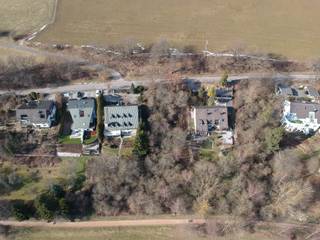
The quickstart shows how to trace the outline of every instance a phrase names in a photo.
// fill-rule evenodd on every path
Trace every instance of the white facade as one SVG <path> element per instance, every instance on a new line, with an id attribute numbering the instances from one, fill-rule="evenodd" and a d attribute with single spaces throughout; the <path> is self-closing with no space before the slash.
<path id="1" fill-rule="evenodd" d="M 292 103 L 289 101 L 285 101 L 284 104 L 283 112 L 283 116 L 281 121 L 287 131 L 292 132 L 303 132 L 304 134 L 308 134 L 312 132 L 316 132 L 320 127 L 320 122 L 316 117 L 316 112 L 314 111 L 310 111 L 306 113 L 305 117 L 298 117 L 297 112 L 292 111 L 292 106 L 291 108 Z"/>
<path id="2" fill-rule="evenodd" d="M 33 124 L 35 123 L 31 124 L 34 126 L 32 127 L 39 128 L 50 128 L 49 124 L 48 123 L 38 124 Z"/>
<path id="3" fill-rule="evenodd" d="M 60 157 L 81 157 L 81 153 L 77 153 L 65 152 L 57 152 L 57 156 Z"/>
<path id="4" fill-rule="evenodd" d="M 104 135 L 107 137 L 120 137 L 118 136 L 127 137 L 134 136 L 136 135 L 136 131 L 138 130 L 134 129 L 130 129 L 128 130 L 106 130 L 104 131 Z"/>

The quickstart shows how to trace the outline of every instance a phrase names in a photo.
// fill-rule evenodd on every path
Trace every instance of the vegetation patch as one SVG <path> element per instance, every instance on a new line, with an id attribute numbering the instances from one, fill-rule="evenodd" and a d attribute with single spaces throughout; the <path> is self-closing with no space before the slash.
<path id="1" fill-rule="evenodd" d="M 70 135 L 66 135 L 64 136 L 60 136 L 58 142 L 61 144 L 81 144 L 81 139 L 79 138 L 71 138 Z M 91 139 L 92 138 L 88 139 L 88 142 L 92 141 L 91 140 Z"/>

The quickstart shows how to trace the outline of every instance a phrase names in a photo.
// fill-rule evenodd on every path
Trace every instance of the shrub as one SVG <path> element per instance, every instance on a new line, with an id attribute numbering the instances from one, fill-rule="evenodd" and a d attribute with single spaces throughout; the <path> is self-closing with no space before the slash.
<path id="1" fill-rule="evenodd" d="M 275 152 L 280 150 L 280 145 L 279 145 L 284 135 L 284 129 L 281 127 L 277 127 L 279 128 L 270 129 L 266 129 L 265 140 L 266 147 L 267 153 L 270 153 Z"/>
<path id="2" fill-rule="evenodd" d="M 58 201 L 51 193 L 47 192 L 42 194 L 36 198 L 35 203 L 36 212 L 38 216 L 42 219 L 44 219 L 50 221 L 54 219 L 55 214 L 59 207 Z"/>
<path id="3" fill-rule="evenodd" d="M 27 220 L 34 215 L 34 210 L 32 204 L 30 204 L 23 202 L 18 202 L 13 205 L 13 214 L 15 218 L 19 221 Z"/>

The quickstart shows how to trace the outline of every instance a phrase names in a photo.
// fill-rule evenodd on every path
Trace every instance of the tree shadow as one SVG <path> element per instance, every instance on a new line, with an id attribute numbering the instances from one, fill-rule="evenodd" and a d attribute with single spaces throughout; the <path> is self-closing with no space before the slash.
<path id="1" fill-rule="evenodd" d="M 288 148 L 288 147 L 291 148 L 296 146 L 300 144 L 306 140 L 314 135 L 315 134 L 304 135 L 306 134 L 295 132 L 291 132 L 293 133 L 285 133 L 284 137 L 283 138 L 280 143 L 280 145 L 281 149 Z"/>

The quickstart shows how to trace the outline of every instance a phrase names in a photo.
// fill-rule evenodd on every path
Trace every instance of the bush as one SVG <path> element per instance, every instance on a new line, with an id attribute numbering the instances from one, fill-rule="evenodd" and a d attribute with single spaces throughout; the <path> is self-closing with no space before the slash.
<path id="1" fill-rule="evenodd" d="M 65 192 L 63 188 L 59 185 L 53 184 L 49 189 L 49 190 L 41 194 L 36 198 L 35 203 L 34 203 L 37 215 L 42 219 L 45 219 L 49 221 L 54 219 L 52 218 L 54 218 L 56 214 L 61 214 L 65 216 L 69 213 L 69 207 L 67 203 L 64 198 L 65 196 Z"/>
<path id="2" fill-rule="evenodd" d="M 34 209 L 32 204 L 30 203 L 20 202 L 18 202 L 13 205 L 13 214 L 15 218 L 19 221 L 27 220 L 34 215 Z"/>
<path id="3" fill-rule="evenodd" d="M 284 134 L 284 129 L 281 127 L 277 127 L 279 128 L 270 129 L 266 129 L 265 139 L 266 149 L 267 153 L 272 153 L 280 150 L 280 143 L 283 138 Z"/>
<path id="4" fill-rule="evenodd" d="M 50 221 L 54 219 L 55 214 L 59 208 L 58 200 L 50 193 L 49 192 L 43 193 L 35 199 L 35 206 L 37 214 L 41 219 L 44 219 Z"/>

